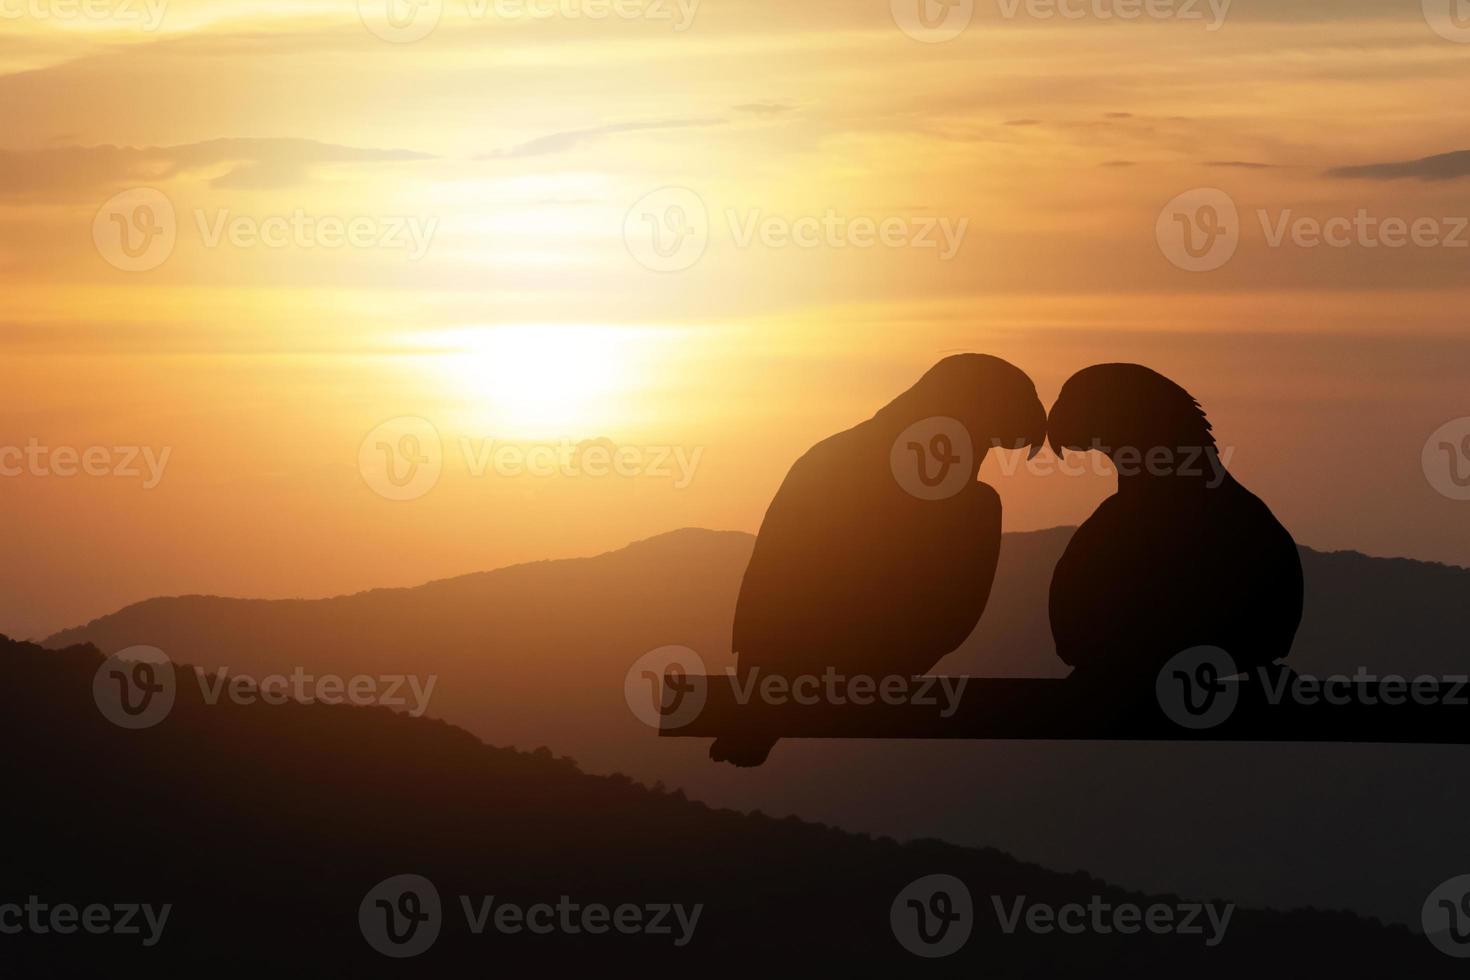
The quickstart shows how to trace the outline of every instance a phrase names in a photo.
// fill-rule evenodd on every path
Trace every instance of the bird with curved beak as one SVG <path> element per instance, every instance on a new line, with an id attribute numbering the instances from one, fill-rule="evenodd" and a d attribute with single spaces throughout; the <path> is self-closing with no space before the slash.
<path id="1" fill-rule="evenodd" d="M 1079 371 L 1066 382 L 1048 417 L 1048 440 L 1054 452 L 1098 450 L 1108 456 L 1118 474 L 1117 490 L 1076 531 L 1055 569 L 1050 589 L 1049 616 L 1058 657 L 1075 668 L 1074 677 L 1100 683 L 1153 684 L 1160 669 L 1176 654 L 1202 645 L 1223 648 L 1242 671 L 1262 666 L 1273 672 L 1289 652 L 1302 615 L 1303 579 L 1297 544 L 1267 506 L 1229 474 L 1204 411 L 1187 391 L 1159 373 L 1137 364 L 1100 364 Z"/>
<path id="2" fill-rule="evenodd" d="M 1001 537 L 1001 502 L 995 490 L 977 479 L 988 449 L 1039 447 L 1045 438 L 1046 413 L 1028 376 L 1004 360 L 978 353 L 946 357 L 872 418 L 816 444 L 792 466 L 764 517 L 738 597 L 732 636 L 739 684 L 759 693 L 761 677 L 781 674 L 794 691 L 801 678 L 909 678 L 923 674 L 967 639 L 984 611 L 994 578 Z M 720 736 L 711 747 L 711 758 L 740 766 L 760 766 L 777 740 L 774 735 Z M 806 690 L 831 691 L 831 685 L 807 685 Z"/>

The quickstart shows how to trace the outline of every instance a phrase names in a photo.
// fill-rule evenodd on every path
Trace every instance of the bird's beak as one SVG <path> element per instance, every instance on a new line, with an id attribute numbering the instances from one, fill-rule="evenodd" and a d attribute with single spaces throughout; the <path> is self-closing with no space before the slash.
<path id="1" fill-rule="evenodd" d="M 1028 454 L 1028 461 L 1033 460 L 1041 451 L 1044 446 L 1045 440 L 1044 439 L 1039 439 L 1031 443 L 1031 448 Z"/>

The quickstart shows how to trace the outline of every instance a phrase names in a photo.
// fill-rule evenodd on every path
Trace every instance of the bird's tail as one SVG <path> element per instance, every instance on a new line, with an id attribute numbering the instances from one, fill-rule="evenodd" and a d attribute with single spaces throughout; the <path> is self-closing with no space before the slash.
<path id="1" fill-rule="evenodd" d="M 711 760 L 718 762 L 728 762 L 737 767 L 757 767 L 764 763 L 777 740 L 755 736 L 722 736 L 715 739 L 710 750 Z"/>

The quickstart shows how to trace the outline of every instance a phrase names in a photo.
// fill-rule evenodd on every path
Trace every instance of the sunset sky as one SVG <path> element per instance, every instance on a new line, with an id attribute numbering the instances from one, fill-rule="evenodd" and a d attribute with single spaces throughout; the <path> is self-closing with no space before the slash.
<path id="1" fill-rule="evenodd" d="M 0 478 L 6 542 L 0 632 L 40 636 L 156 594 L 318 596 L 421 581 L 527 560 L 594 553 L 684 525 L 753 530 L 787 468 L 812 442 L 869 416 L 948 352 L 1000 354 L 1030 373 L 1048 405 L 1072 371 L 1103 360 L 1143 361 L 1200 398 L 1238 475 L 1305 545 L 1470 564 L 1470 504 L 1437 491 L 1420 458 L 1431 432 L 1470 413 L 1470 101 L 1470 4 L 1390 0 L 1152 0 L 1166 16 L 1119 17 L 1129 0 L 1070 0 L 1066 18 L 1047 0 L 959 0 L 928 15 L 969 19 L 951 40 L 927 36 L 902 0 L 791 3 L 774 0 L 622 0 L 607 17 L 599 0 L 433 0 L 389 18 L 385 0 L 94 0 L 87 15 L 65 0 L 0 0 L 0 277 L 4 290 L 0 447 L 137 447 L 139 476 L 22 472 Z M 1012 531 L 1079 522 L 1111 488 L 1109 478 L 1004 471 L 1012 460 L 994 456 L 983 474 L 1000 488 Z M 425 419 L 443 454 L 438 482 L 414 499 L 389 500 L 366 471 L 382 422 Z M 1214 269 L 1189 272 L 1167 239 L 1170 201 L 1204 187 L 1235 206 L 1239 246 Z M 497 473 L 486 446 L 569 446 L 589 440 L 629 453 L 624 475 Z M 1420 240 L 1393 245 L 1361 223 L 1332 245 L 1284 229 L 1364 215 L 1421 227 Z M 660 255 L 647 222 L 668 219 L 660 233 L 693 235 L 694 252 Z M 823 231 L 799 244 L 779 234 L 794 225 Z"/>

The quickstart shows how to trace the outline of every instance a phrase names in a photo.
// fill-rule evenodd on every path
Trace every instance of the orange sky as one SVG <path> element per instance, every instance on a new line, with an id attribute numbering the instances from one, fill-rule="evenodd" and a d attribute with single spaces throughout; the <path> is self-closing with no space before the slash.
<path id="1" fill-rule="evenodd" d="M 23 471 L 0 478 L 9 555 L 0 592 L 0 631 L 38 635 L 154 594 L 318 595 L 419 581 L 534 558 L 591 553 L 684 524 L 753 530 L 788 464 L 815 440 L 868 416 L 945 353 L 967 348 L 1003 355 L 1031 373 L 1048 403 L 1070 372 L 1100 360 L 1140 360 L 1172 376 L 1202 400 L 1238 473 L 1306 544 L 1470 564 L 1470 504 L 1435 492 L 1420 459 L 1432 431 L 1470 413 L 1466 301 L 1470 244 L 1470 155 L 1466 150 L 1470 25 L 1438 16 L 1434 0 L 1247 0 L 1155 4 L 1169 16 L 1121 19 L 1129 0 L 1073 0 L 1050 19 L 1048 0 L 975 0 L 929 13 L 970 19 L 952 40 L 917 37 L 906 3 L 550 0 L 434 0 L 389 22 L 383 0 L 334 3 L 106 0 L 88 17 L 58 0 L 0 2 L 0 269 L 6 366 L 0 447 L 136 447 L 139 476 Z M 427 419 L 443 453 L 438 482 L 413 500 L 387 500 L 361 472 L 380 422 L 404 416 Z M 1080 521 L 1109 489 L 1108 478 L 1006 474 L 990 460 L 1012 530 Z M 1206 272 L 1180 269 L 1166 204 L 1194 188 L 1213 188 L 1235 207 L 1235 252 Z M 625 474 L 497 472 L 492 450 L 557 452 L 590 438 L 627 451 Z M 1426 244 L 1386 245 L 1378 230 L 1312 246 L 1309 224 L 1371 218 L 1421 222 Z M 143 449 L 166 463 L 152 486 Z"/>

